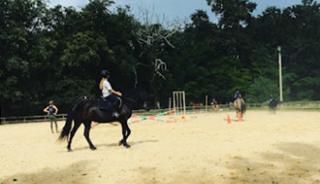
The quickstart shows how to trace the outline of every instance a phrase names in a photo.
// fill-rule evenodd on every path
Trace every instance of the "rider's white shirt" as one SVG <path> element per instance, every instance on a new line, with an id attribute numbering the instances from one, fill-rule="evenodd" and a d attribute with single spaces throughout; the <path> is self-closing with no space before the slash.
<path id="1" fill-rule="evenodd" d="M 103 97 L 106 97 L 110 95 L 111 93 L 112 88 L 111 85 L 108 80 L 104 80 L 103 84 L 102 93 Z"/>

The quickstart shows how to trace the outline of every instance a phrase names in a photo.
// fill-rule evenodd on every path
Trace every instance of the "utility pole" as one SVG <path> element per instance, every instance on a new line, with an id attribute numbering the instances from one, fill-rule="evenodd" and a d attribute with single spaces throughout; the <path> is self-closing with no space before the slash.
<path id="1" fill-rule="evenodd" d="M 278 57 L 279 73 L 279 88 L 280 102 L 283 102 L 283 94 L 282 79 L 282 57 L 281 50 L 281 46 L 278 46 L 277 50 L 278 52 Z"/>

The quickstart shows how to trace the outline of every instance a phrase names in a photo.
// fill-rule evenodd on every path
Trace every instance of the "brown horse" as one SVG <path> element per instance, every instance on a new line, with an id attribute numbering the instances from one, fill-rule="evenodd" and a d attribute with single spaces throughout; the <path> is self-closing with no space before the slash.
<path id="1" fill-rule="evenodd" d="M 234 101 L 234 107 L 236 110 L 236 115 L 238 120 L 242 120 L 243 116 L 243 115 L 246 111 L 246 106 L 245 102 L 243 98 L 240 97 L 238 98 Z"/>

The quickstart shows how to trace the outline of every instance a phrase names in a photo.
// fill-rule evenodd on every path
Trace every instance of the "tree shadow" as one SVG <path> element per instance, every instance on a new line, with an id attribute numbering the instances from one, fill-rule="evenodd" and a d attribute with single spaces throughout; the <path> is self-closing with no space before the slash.
<path id="1" fill-rule="evenodd" d="M 232 160 L 225 165 L 230 171 L 227 177 L 224 178 L 225 183 L 229 184 L 234 183 L 240 184 L 242 183 L 277 184 L 290 184 L 301 183 L 320 184 L 320 162 L 319 158 L 320 152 L 320 148 L 313 145 L 298 143 L 280 143 L 275 145 L 276 151 L 272 152 L 261 153 L 260 156 L 262 161 L 255 161 L 250 158 L 245 158 L 237 156 L 232 157 Z"/>
<path id="2" fill-rule="evenodd" d="M 5 177 L 1 179 L 0 180 L 0 184 L 17 184 L 21 183 L 26 184 L 43 184 L 41 183 L 50 184 L 61 184 L 70 183 L 85 184 L 89 183 L 90 174 L 93 170 L 92 168 L 88 168 L 89 161 L 83 161 L 76 163 L 69 166 L 63 169 L 59 169 L 45 168 L 37 172 L 31 173 L 20 173 Z"/>

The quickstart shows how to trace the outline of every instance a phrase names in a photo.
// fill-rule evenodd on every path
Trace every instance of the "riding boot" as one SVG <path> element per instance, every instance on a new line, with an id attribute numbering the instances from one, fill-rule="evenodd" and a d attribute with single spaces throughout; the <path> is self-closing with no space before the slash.
<path id="1" fill-rule="evenodd" d="M 116 111 L 112 113 L 112 116 L 115 118 L 117 118 L 121 115 Z"/>
<path id="2" fill-rule="evenodd" d="M 114 96 L 112 105 L 114 110 L 113 115 L 114 117 L 118 118 L 120 115 L 120 109 L 119 105 L 120 107 L 120 102 L 118 98 Z"/>
<path id="3" fill-rule="evenodd" d="M 113 110 L 114 108 L 113 115 L 116 119 L 117 118 L 120 116 L 118 103 L 116 102 L 114 102 L 113 105 Z"/>

